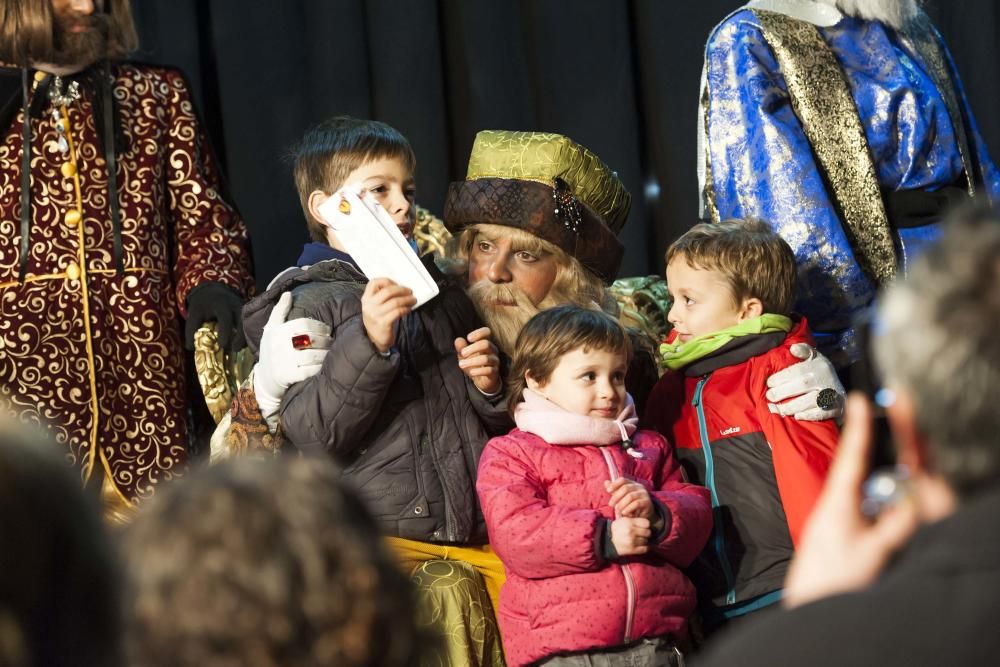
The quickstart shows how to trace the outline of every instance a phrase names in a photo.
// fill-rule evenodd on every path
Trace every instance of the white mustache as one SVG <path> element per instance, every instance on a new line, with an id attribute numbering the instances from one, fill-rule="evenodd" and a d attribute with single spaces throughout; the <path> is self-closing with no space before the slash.
<path id="1" fill-rule="evenodd" d="M 467 292 L 471 300 L 478 306 L 484 308 L 491 308 L 509 306 L 534 307 L 529 297 L 521 290 L 513 285 L 498 283 L 493 283 L 488 280 L 482 280 L 468 287 Z"/>
<path id="2" fill-rule="evenodd" d="M 490 328 L 495 341 L 499 348 L 509 354 L 513 351 L 517 337 L 525 323 L 539 310 L 522 290 L 510 284 L 495 284 L 486 279 L 469 286 L 467 294 L 486 325 Z"/>

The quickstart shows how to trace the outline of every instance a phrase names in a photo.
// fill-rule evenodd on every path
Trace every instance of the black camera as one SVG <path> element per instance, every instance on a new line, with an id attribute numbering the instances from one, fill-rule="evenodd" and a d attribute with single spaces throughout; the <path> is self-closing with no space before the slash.
<path id="1" fill-rule="evenodd" d="M 885 410 L 894 398 L 890 391 L 883 386 L 873 358 L 874 354 L 872 345 L 875 314 L 874 304 L 856 319 L 855 331 L 858 360 L 849 368 L 850 389 L 861 391 L 873 406 L 873 440 L 870 454 L 869 471 L 896 466 L 896 455 Z"/>
<path id="2" fill-rule="evenodd" d="M 907 492 L 908 472 L 904 467 L 897 465 L 895 448 L 885 410 L 894 400 L 893 392 L 883 386 L 873 359 L 873 330 L 877 325 L 874 305 L 856 320 L 855 329 L 858 359 L 851 367 L 849 373 L 851 388 L 863 392 L 873 408 L 872 439 L 868 464 L 868 474 L 863 485 L 862 512 L 873 519 L 887 506 L 895 503 Z"/>

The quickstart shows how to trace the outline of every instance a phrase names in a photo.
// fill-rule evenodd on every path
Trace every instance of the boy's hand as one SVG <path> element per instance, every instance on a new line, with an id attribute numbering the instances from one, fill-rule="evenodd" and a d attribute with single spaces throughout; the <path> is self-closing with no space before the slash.
<path id="1" fill-rule="evenodd" d="M 649 551 L 648 543 L 652 533 L 649 520 L 644 518 L 621 517 L 611 522 L 611 537 L 612 543 L 619 556 L 643 555 Z"/>
<path id="2" fill-rule="evenodd" d="M 386 354 L 395 342 L 395 323 L 411 311 L 417 300 L 410 289 L 399 285 L 387 278 L 376 278 L 368 282 L 361 299 L 363 324 L 366 332 L 373 345 L 381 354 Z"/>
<path id="3" fill-rule="evenodd" d="M 617 516 L 633 518 L 638 517 L 653 521 L 657 516 L 648 490 L 639 483 L 620 477 L 614 481 L 605 481 L 605 489 L 611 496 L 608 504 L 614 508 Z"/>
<path id="4" fill-rule="evenodd" d="M 482 327 L 469 333 L 466 338 L 456 338 L 454 342 L 459 361 L 459 366 L 465 375 L 470 378 L 479 390 L 486 394 L 493 395 L 500 391 L 501 386 L 499 353 L 495 345 L 490 341 L 491 332 L 488 327 Z"/>

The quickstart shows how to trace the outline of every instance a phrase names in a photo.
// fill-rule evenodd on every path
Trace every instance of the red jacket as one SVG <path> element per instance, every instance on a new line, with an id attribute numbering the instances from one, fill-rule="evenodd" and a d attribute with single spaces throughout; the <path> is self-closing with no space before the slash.
<path id="1" fill-rule="evenodd" d="M 745 604 L 756 599 L 759 604 L 777 601 L 796 540 L 820 492 L 838 440 L 838 429 L 832 421 L 809 422 L 770 413 L 765 396 L 768 377 L 798 361 L 788 350 L 793 343 L 813 343 L 804 317 L 786 334 L 767 334 L 738 338 L 720 350 L 676 372 L 667 372 L 652 390 L 643 418 L 643 424 L 670 437 L 689 481 L 707 486 L 711 492 L 715 521 L 713 537 L 690 572 L 704 605 L 726 615 L 738 615 L 758 607 Z"/>
<path id="2" fill-rule="evenodd" d="M 492 546 L 507 568 L 507 580 L 500 594 L 498 617 L 508 662 L 513 666 L 526 664 L 555 653 L 616 646 L 633 639 L 671 634 L 686 635 L 686 620 L 696 604 L 694 587 L 680 569 L 689 565 L 704 545 L 711 528 L 711 510 L 706 489 L 684 483 L 680 468 L 665 438 L 649 431 L 637 431 L 632 439 L 643 458 L 633 458 L 617 445 L 552 445 L 536 435 L 515 429 L 508 435 L 492 439 L 487 445 L 479 467 L 477 486 Z M 643 484 L 671 514 L 670 530 L 648 555 L 607 561 L 598 554 L 605 521 L 615 517 L 603 482 L 623 475 Z"/>

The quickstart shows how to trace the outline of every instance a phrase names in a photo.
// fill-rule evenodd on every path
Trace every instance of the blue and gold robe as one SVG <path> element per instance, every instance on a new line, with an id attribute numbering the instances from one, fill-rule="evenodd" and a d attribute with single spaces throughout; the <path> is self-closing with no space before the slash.
<path id="1" fill-rule="evenodd" d="M 730 15 L 712 31 L 706 47 L 702 102 L 702 190 L 705 218 L 756 218 L 767 222 L 791 245 L 799 264 L 797 309 L 805 314 L 815 329 L 821 350 L 842 367 L 854 358 L 852 319 L 872 302 L 879 280 L 859 257 L 857 239 L 844 227 L 843 204 L 831 192 L 829 171 L 820 162 L 797 111 L 775 49 L 767 40 L 759 9 L 743 8 Z M 821 17 L 806 28 L 817 31 L 835 58 L 861 124 L 878 189 L 883 193 L 907 190 L 936 191 L 949 185 L 999 198 L 1000 174 L 991 160 L 970 111 L 950 57 L 939 35 L 922 15 L 926 41 L 933 41 L 941 62 L 929 62 L 918 38 L 876 22 L 841 15 L 833 8 L 804 0 L 768 4 L 804 7 Z M 894 229 L 895 263 L 888 271 L 905 265 L 913 251 L 938 235 L 937 223 L 925 227 Z M 812 63 L 802 63 L 805 85 L 821 89 L 832 84 L 821 77 L 809 81 Z M 952 86 L 938 86 L 943 76 Z"/>

